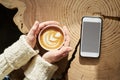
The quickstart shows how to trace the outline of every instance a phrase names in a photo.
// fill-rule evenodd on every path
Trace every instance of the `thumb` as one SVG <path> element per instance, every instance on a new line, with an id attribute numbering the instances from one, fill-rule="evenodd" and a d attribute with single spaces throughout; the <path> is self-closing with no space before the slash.
<path id="1" fill-rule="evenodd" d="M 36 20 L 33 26 L 30 30 L 28 34 L 29 35 L 34 36 L 38 35 L 35 33 L 38 32 L 39 24 L 38 20 L 37 22 Z"/>

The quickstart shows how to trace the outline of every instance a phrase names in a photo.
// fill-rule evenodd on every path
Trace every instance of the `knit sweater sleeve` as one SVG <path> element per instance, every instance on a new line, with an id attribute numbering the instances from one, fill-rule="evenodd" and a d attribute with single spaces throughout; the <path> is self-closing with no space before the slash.
<path id="1" fill-rule="evenodd" d="M 27 43 L 25 38 L 27 37 L 24 35 L 22 35 L 18 41 L 17 41 L 12 45 L 6 49 L 4 51 L 0 56 L 0 80 L 2 80 L 4 77 L 5 76 L 7 75 L 12 71 L 19 68 L 27 63 L 32 57 L 38 53 L 38 51 L 33 50 Z"/>
<path id="2" fill-rule="evenodd" d="M 29 66 L 25 72 L 24 73 L 26 77 L 25 76 L 24 80 L 51 80 L 51 78 L 56 70 L 57 70 L 58 67 L 54 65 L 49 63 L 42 58 L 40 57 L 42 56 L 36 55 L 32 60 L 30 64 L 29 65 Z"/>

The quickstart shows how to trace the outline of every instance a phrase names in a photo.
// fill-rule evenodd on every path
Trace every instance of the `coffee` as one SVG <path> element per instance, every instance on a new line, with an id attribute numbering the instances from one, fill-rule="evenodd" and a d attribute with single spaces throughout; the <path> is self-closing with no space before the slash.
<path id="1" fill-rule="evenodd" d="M 62 30 L 59 26 L 54 25 L 50 25 L 46 27 L 41 31 L 41 33 L 39 35 L 39 42 L 41 46 L 42 47 L 47 50 L 52 50 L 60 48 L 63 44 L 64 40 L 64 34 Z"/>

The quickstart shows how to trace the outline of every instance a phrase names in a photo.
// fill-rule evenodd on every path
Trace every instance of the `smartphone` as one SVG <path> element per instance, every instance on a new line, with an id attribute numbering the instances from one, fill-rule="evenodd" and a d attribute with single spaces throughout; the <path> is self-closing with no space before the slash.
<path id="1" fill-rule="evenodd" d="M 83 17 L 82 20 L 81 37 L 81 45 L 80 49 L 81 47 L 80 51 L 80 55 L 83 57 L 89 57 L 98 58 L 100 54 L 100 49 L 101 35 L 102 21 L 102 19 L 98 17 Z"/>

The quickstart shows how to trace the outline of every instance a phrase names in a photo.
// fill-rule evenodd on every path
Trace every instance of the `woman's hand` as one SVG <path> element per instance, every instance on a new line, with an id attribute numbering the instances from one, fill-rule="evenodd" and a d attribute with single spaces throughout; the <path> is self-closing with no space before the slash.
<path id="1" fill-rule="evenodd" d="M 70 43 L 70 38 L 68 34 L 69 33 L 67 28 L 64 26 L 63 29 L 65 33 L 65 42 L 63 46 L 61 46 L 63 47 L 58 50 L 56 50 L 50 51 L 46 53 L 41 57 L 47 61 L 47 62 L 52 63 L 56 62 L 67 56 L 68 54 L 72 49 L 73 48 L 69 47 Z"/>
<path id="2" fill-rule="evenodd" d="M 48 25 L 59 25 L 59 23 L 55 21 L 48 21 L 40 23 L 37 21 L 36 20 L 33 26 L 30 30 L 28 34 L 27 33 L 27 37 L 26 40 L 31 47 L 34 48 L 36 43 L 36 39 L 38 35 L 42 28 Z"/>

